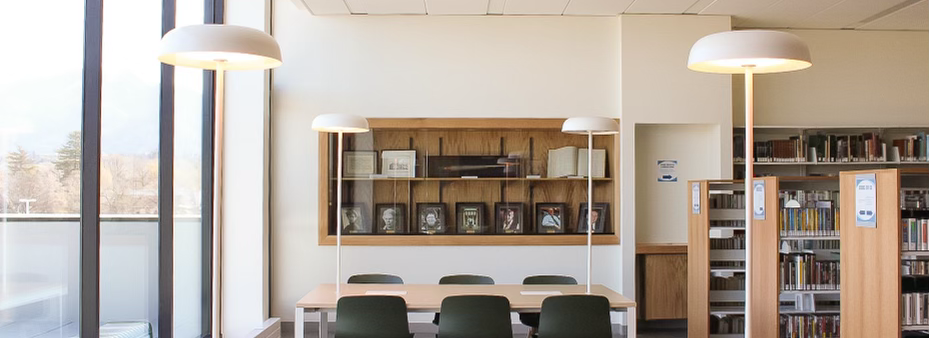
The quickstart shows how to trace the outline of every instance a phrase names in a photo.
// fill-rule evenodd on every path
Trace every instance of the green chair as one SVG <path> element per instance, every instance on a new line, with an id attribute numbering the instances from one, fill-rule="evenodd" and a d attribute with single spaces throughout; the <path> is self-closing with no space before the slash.
<path id="1" fill-rule="evenodd" d="M 535 275 L 524 278 L 523 283 L 525 285 L 541 284 L 556 285 L 577 285 L 577 281 L 574 277 L 563 275 Z M 530 328 L 529 335 L 530 337 L 535 336 L 539 326 L 540 316 L 538 313 L 520 313 L 519 317 L 522 324 L 527 326 Z"/>
<path id="2" fill-rule="evenodd" d="M 440 285 L 446 284 L 451 285 L 494 285 L 495 283 L 492 277 L 482 275 L 458 274 L 456 275 L 449 275 L 441 277 L 439 281 Z M 436 313 L 432 324 L 439 325 L 440 321 L 440 314 Z"/>
<path id="3" fill-rule="evenodd" d="M 441 306 L 442 320 L 440 324 L 437 338 L 512 338 L 513 334 L 510 319 L 510 304 L 507 298 L 502 296 L 480 295 L 464 295 L 460 296 L 450 296 L 443 299 Z"/>
<path id="4" fill-rule="evenodd" d="M 350 276 L 347 282 L 349 284 L 404 284 L 402 278 L 398 276 L 389 274 L 358 274 Z"/>
<path id="5" fill-rule="evenodd" d="M 567 295 L 563 296 L 551 296 L 544 299 L 542 303 L 540 322 L 538 333 L 540 338 L 574 338 L 578 337 L 593 338 L 611 338 L 610 304 L 607 298 L 599 295 Z"/>
<path id="6" fill-rule="evenodd" d="M 409 328 L 406 303 L 403 298 L 395 296 L 344 296 L 337 301 L 335 338 L 412 338 Z"/>

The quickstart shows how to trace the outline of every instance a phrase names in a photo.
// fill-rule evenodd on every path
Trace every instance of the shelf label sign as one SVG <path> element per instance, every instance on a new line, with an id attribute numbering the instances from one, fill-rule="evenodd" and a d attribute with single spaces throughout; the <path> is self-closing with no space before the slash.
<path id="1" fill-rule="evenodd" d="M 859 174 L 855 176 L 855 203 L 856 227 L 876 228 L 877 205 L 876 204 L 876 174 Z"/>
<path id="2" fill-rule="evenodd" d="M 678 160 L 657 160 L 658 176 L 658 182 L 677 182 L 678 178 L 677 170 Z"/>
<path id="3" fill-rule="evenodd" d="M 757 220 L 764 220 L 766 212 L 765 209 L 765 181 L 761 180 L 754 180 L 753 183 L 753 218 Z"/>
<path id="4" fill-rule="evenodd" d="M 701 207 L 700 202 L 701 202 L 700 193 L 700 183 L 694 181 L 691 188 L 692 194 L 692 214 L 700 214 Z"/>

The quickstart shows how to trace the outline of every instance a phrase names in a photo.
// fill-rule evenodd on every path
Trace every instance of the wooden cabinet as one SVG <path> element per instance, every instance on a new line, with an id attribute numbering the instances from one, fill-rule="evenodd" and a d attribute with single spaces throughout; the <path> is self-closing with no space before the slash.
<path id="1" fill-rule="evenodd" d="M 642 314 L 644 320 L 669 319 L 683 319 L 687 317 L 687 244 L 639 244 L 637 248 L 638 260 L 640 274 L 639 279 Z"/>
<path id="2" fill-rule="evenodd" d="M 547 177 L 548 151 L 568 146 L 587 149 L 587 136 L 561 133 L 562 119 L 454 119 L 432 118 L 369 118 L 370 132 L 343 135 L 344 152 L 352 159 L 344 162 L 343 168 L 360 159 L 362 165 L 342 170 L 353 175 L 342 180 L 342 211 L 336 211 L 336 134 L 319 133 L 319 245 L 335 245 L 337 215 L 349 213 L 355 225 L 359 219 L 364 231 L 342 234 L 342 245 L 583 245 L 587 243 L 586 232 L 579 231 L 580 217 L 587 214 L 580 206 L 587 203 L 587 179 L 582 177 Z M 594 210 L 602 211 L 602 232 L 594 234 L 592 242 L 596 245 L 619 245 L 619 143 L 618 135 L 593 136 L 593 148 L 606 150 L 605 176 L 593 179 Z M 412 161 L 408 160 L 409 177 L 385 177 L 384 153 L 397 150 L 416 151 Z M 468 232 L 461 230 L 457 206 L 463 203 L 483 205 L 483 230 Z M 500 230 L 504 212 L 495 210 L 498 204 L 522 206 L 519 233 L 508 233 Z M 538 230 L 545 219 L 536 207 L 545 204 L 564 204 L 558 217 L 561 228 L 556 234 Z M 454 175 L 440 169 L 504 167 L 502 176 Z M 441 157 L 472 156 L 497 157 L 496 162 L 475 164 L 466 163 L 436 166 Z M 393 205 L 397 230 L 380 232 L 378 206 Z M 428 231 L 421 220 L 429 216 L 419 208 L 432 208 L 430 224 L 443 224 L 443 231 Z"/>

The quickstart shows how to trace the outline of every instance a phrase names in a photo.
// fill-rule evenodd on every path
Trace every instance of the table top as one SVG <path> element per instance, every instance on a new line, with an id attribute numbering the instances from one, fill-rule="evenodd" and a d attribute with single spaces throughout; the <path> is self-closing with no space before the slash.
<path id="1" fill-rule="evenodd" d="M 382 295 L 396 295 L 405 299 L 409 311 L 414 312 L 422 311 L 429 312 L 434 312 L 439 310 L 442 301 L 446 296 L 461 295 L 498 295 L 507 297 L 513 310 L 529 312 L 540 310 L 542 301 L 545 297 L 553 295 L 585 294 L 586 285 L 532 285 L 510 284 L 484 285 L 393 284 L 341 284 L 341 296 L 369 295 L 373 294 Z M 299 300 L 296 304 L 297 308 L 318 309 L 335 309 L 338 297 L 335 292 L 335 284 L 322 284 Z M 612 290 L 602 285 L 594 284 L 591 288 L 591 294 L 604 296 L 609 300 L 611 308 L 627 308 L 636 306 L 635 302 Z"/>

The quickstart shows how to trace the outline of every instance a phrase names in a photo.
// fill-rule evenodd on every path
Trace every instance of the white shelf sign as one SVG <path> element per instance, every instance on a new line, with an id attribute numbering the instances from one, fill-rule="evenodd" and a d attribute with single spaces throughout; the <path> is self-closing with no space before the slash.
<path id="1" fill-rule="evenodd" d="M 753 183 L 753 218 L 757 220 L 764 220 L 766 212 L 765 211 L 765 181 L 761 180 L 754 180 Z"/>
<path id="2" fill-rule="evenodd" d="M 856 227 L 876 228 L 876 218 L 877 214 L 876 207 L 876 174 L 859 174 L 855 176 L 855 203 Z"/>
<path id="3" fill-rule="evenodd" d="M 701 199 L 700 196 L 700 183 L 694 182 L 692 185 L 692 214 L 700 214 L 701 205 L 700 204 Z"/>
<path id="4" fill-rule="evenodd" d="M 658 182 L 677 182 L 678 175 L 677 174 L 677 168 L 678 160 L 657 160 L 658 176 Z"/>

